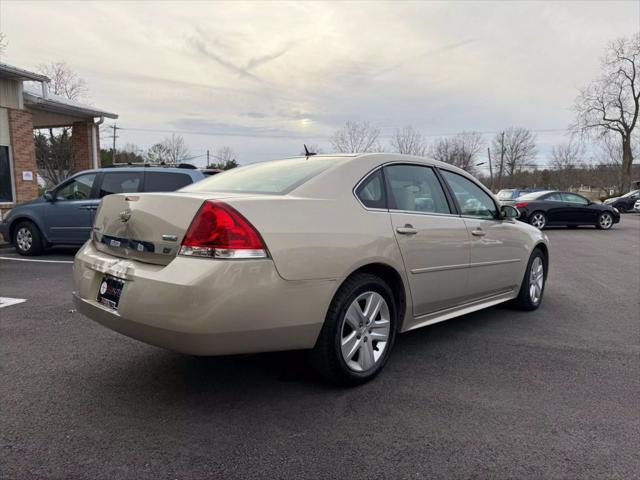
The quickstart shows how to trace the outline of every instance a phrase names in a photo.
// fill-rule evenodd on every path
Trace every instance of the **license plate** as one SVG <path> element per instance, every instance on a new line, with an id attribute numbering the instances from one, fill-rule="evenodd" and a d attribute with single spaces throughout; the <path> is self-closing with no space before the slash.
<path id="1" fill-rule="evenodd" d="M 121 294 L 125 283 L 123 280 L 109 276 L 104 276 L 101 282 L 98 290 L 97 301 L 111 309 L 117 310 Z"/>

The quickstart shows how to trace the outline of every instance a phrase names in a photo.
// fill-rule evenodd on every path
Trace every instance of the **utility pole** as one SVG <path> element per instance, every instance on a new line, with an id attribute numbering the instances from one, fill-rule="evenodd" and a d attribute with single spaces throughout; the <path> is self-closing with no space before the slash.
<path id="1" fill-rule="evenodd" d="M 114 123 L 115 124 L 111 127 L 113 130 L 113 137 L 112 158 L 112 164 L 115 165 L 116 153 L 116 139 L 118 138 L 117 134 L 117 130 L 121 129 Z"/>
<path id="2" fill-rule="evenodd" d="M 490 176 L 490 188 L 493 192 L 494 185 L 493 172 L 492 166 L 491 155 L 490 147 L 487 147 L 488 161 Z"/>
<path id="3" fill-rule="evenodd" d="M 210 164 L 210 153 L 209 149 L 207 149 L 206 154 L 207 161 L 206 163 L 206 167 L 208 168 Z"/>
<path id="4" fill-rule="evenodd" d="M 501 134 L 501 139 L 500 143 L 501 147 L 500 158 L 500 164 L 499 173 L 498 184 L 499 182 L 498 188 L 502 187 L 501 181 L 502 183 L 502 179 L 504 168 L 504 152 L 505 154 L 504 145 L 504 138 L 505 134 L 504 130 Z"/>

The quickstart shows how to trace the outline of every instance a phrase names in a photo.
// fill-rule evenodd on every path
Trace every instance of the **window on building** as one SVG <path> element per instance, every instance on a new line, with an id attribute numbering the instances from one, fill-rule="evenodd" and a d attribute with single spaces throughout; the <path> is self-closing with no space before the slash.
<path id="1" fill-rule="evenodd" d="M 9 157 L 9 147 L 7 146 L 0 145 L 0 202 L 13 202 L 13 196 L 11 178 L 11 171 Z"/>

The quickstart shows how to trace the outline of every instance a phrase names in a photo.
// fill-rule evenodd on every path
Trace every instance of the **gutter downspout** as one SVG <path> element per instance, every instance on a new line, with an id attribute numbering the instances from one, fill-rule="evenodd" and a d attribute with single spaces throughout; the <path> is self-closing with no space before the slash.
<path id="1" fill-rule="evenodd" d="M 93 149 L 92 150 L 92 158 L 93 168 L 99 168 L 98 162 L 99 152 L 99 145 L 97 145 L 97 129 L 104 121 L 104 116 L 101 116 L 98 122 L 93 122 L 91 132 Z"/>

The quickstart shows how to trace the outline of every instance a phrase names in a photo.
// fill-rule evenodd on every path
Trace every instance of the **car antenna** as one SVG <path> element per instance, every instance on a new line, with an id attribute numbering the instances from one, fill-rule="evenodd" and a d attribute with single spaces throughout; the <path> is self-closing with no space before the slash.
<path id="1" fill-rule="evenodd" d="M 305 152 L 305 156 L 307 157 L 311 156 L 316 155 L 316 152 L 310 152 L 307 147 L 306 144 L 303 144 Z"/>

